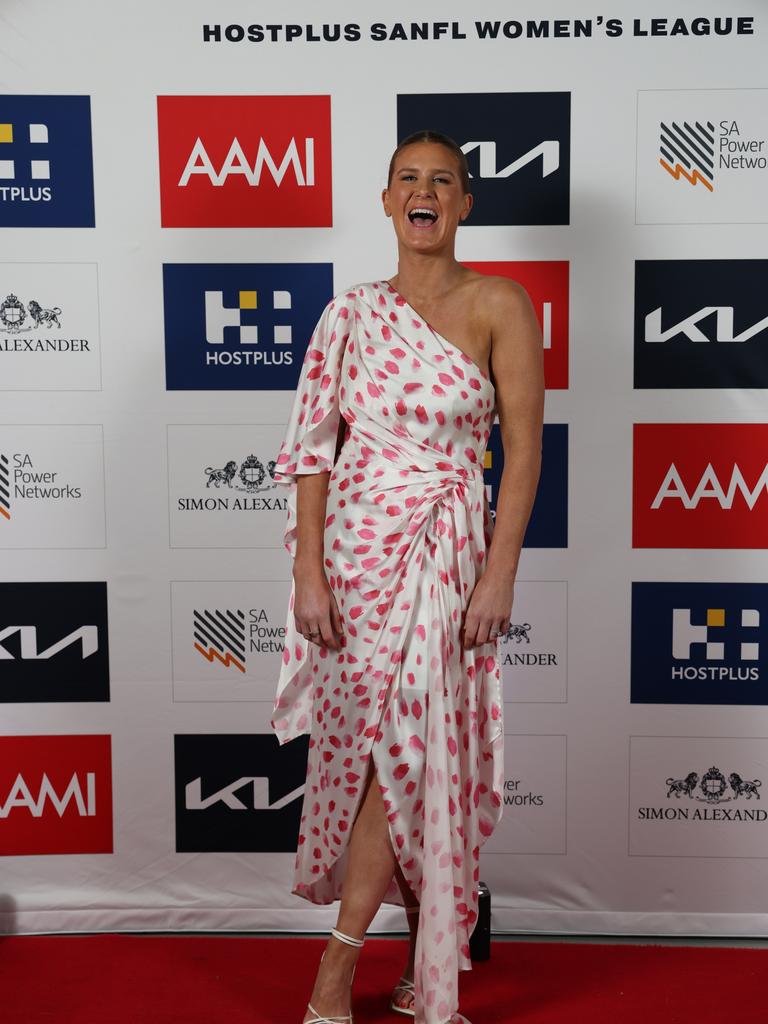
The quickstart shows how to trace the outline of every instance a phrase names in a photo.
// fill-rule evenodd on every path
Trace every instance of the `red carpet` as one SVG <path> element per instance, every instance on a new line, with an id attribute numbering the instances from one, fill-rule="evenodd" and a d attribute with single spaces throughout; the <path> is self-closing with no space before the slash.
<path id="1" fill-rule="evenodd" d="M 8 1024 L 300 1024 L 316 967 L 324 945 L 323 939 L 129 936 L 88 936 L 0 937 L 0 1022 Z M 495 942 L 490 960 L 461 975 L 462 1010 L 474 1024 L 759 1024 L 768 1022 L 768 952 L 761 949 Z M 409 1018 L 387 1012 L 385 990 L 399 976 L 405 941 L 368 938 L 355 978 L 355 1024 L 396 1024 Z"/>

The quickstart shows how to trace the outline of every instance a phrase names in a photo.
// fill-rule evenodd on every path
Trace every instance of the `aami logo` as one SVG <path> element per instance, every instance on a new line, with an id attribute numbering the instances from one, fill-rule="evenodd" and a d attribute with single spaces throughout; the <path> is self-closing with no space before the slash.
<path id="1" fill-rule="evenodd" d="M 94 209 L 90 101 L 88 96 L 20 96 L 0 95 L 0 225 L 18 227 L 94 227 Z"/>
<path id="2" fill-rule="evenodd" d="M 158 115 L 162 225 L 166 227 L 205 226 L 255 227 L 308 226 L 332 226 L 330 96 L 159 96 Z"/>
<path id="3" fill-rule="evenodd" d="M 310 336 L 333 291 L 332 264 L 275 264 L 165 264 L 163 270 L 166 358 L 167 390 L 294 390 Z"/>
<path id="4" fill-rule="evenodd" d="M 109 853 L 113 851 L 112 830 L 111 737 L 107 735 L 70 735 L 66 736 L 24 736 L 0 737 L 0 855 Z"/>
<path id="5" fill-rule="evenodd" d="M 637 261 L 635 265 L 635 330 L 634 353 L 635 383 L 636 388 L 768 388 L 768 312 L 764 284 L 768 270 L 768 260 L 665 260 Z"/>
<path id="6" fill-rule="evenodd" d="M 633 546 L 639 548 L 768 548 L 768 424 L 637 424 L 634 431 Z"/>
<path id="7" fill-rule="evenodd" d="M 751 583 L 636 583 L 632 584 L 632 647 L 631 700 L 635 703 L 751 705 L 768 705 L 765 668 L 768 650 L 764 635 L 768 622 L 768 585 Z"/>
<path id="8" fill-rule="evenodd" d="M 519 93 L 404 94 L 398 96 L 397 138 L 401 139 L 427 125 L 455 139 L 467 157 L 474 200 L 473 211 L 464 223 L 468 225 L 569 224 L 570 140 L 570 92 L 532 92 Z"/>
<path id="9" fill-rule="evenodd" d="M 107 613 L 107 585 L 103 582 L 0 583 L 0 703 L 33 702 L 109 701 L 110 695 Z"/>
<path id="10" fill-rule="evenodd" d="M 541 475 L 535 500 L 523 543 L 524 547 L 548 547 L 563 548 L 568 546 L 568 426 L 564 424 L 545 424 L 543 430 Z M 503 470 L 503 449 L 498 423 L 492 427 L 485 455 L 484 477 L 491 514 L 495 519 L 496 509 L 496 500 Z"/>
<path id="11" fill-rule="evenodd" d="M 176 840 L 178 852 L 296 852 L 307 768 L 308 737 L 301 737 L 281 747 L 274 735 L 222 735 L 176 735 L 175 741 Z"/>
<path id="12" fill-rule="evenodd" d="M 546 389 L 568 389 L 569 262 L 565 261 L 462 261 L 464 265 L 481 273 L 508 277 L 520 283 L 527 291 L 535 308 L 543 336 L 545 381 Z"/>

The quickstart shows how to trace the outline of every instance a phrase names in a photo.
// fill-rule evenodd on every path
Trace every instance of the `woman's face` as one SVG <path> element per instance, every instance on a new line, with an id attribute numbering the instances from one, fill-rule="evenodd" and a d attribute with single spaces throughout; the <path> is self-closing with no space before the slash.
<path id="1" fill-rule="evenodd" d="M 421 252 L 430 252 L 449 247 L 452 252 L 457 224 L 466 217 L 472 206 L 472 196 L 463 192 L 458 161 L 451 150 L 438 143 L 418 142 L 407 146 L 397 155 L 390 185 L 381 193 L 386 216 L 391 216 L 399 242 Z"/>

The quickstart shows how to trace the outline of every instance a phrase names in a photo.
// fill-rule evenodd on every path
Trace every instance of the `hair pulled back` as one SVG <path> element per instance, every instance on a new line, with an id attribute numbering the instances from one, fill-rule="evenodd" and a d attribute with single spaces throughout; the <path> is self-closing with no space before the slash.
<path id="1" fill-rule="evenodd" d="M 432 130 L 425 129 L 414 132 L 399 142 L 390 159 L 387 182 L 387 187 L 391 185 L 395 162 L 398 155 L 405 147 L 415 143 L 435 143 L 441 145 L 453 153 L 459 165 L 459 174 L 464 194 L 470 193 L 470 182 L 468 166 L 465 155 L 454 139 L 443 133 Z"/>

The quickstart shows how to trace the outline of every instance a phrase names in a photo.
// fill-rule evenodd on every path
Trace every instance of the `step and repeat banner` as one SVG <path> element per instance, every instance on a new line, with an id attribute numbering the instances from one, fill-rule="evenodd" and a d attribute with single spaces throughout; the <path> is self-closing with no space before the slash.
<path id="1" fill-rule="evenodd" d="M 449 133 L 467 154 L 476 206 L 457 236 L 457 257 L 470 268 L 519 280 L 530 293 L 544 333 L 547 394 L 541 481 L 521 560 L 511 627 L 501 641 L 507 762 L 504 821 L 482 850 L 481 876 L 491 889 L 495 930 L 763 935 L 768 929 L 768 246 L 768 92 L 765 5 L 682 0 L 656 18 L 629 0 L 616 0 L 607 18 L 588 2 L 502 3 L 431 3 L 371 9 L 341 3 L 100 5 L 29 0 L 6 5 L 0 49 L 0 392 L 0 927 L 5 931 L 132 929 L 327 929 L 338 912 L 290 896 L 307 756 L 307 736 L 280 748 L 269 726 L 287 615 L 292 565 L 281 543 L 287 512 L 273 473 L 309 337 L 328 298 L 354 284 L 396 273 L 396 240 L 380 204 L 390 154 L 400 138 L 422 127 Z M 489 441 L 484 477 L 492 511 L 504 465 L 498 423 Z M 401 911 L 382 907 L 373 929 L 403 928 Z"/>

